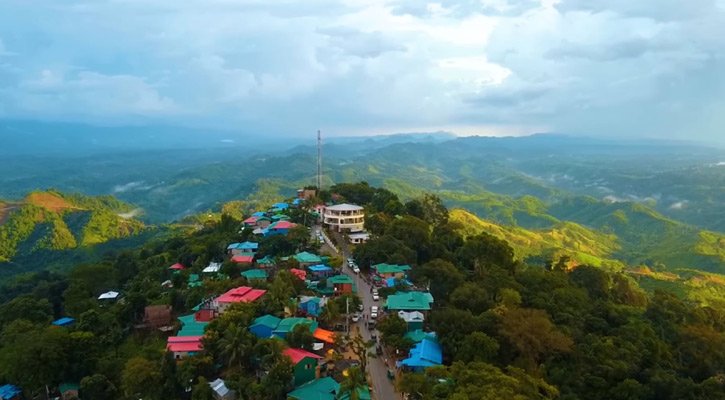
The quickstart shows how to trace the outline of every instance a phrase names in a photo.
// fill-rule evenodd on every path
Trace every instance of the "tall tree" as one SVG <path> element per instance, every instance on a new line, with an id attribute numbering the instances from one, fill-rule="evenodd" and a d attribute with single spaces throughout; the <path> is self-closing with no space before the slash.
<path id="1" fill-rule="evenodd" d="M 202 377 L 199 377 L 198 382 L 194 387 L 192 391 L 191 400 L 215 400 L 214 392 L 206 378 Z"/>
<path id="2" fill-rule="evenodd" d="M 124 391 L 127 397 L 142 396 L 140 397 L 155 399 L 159 397 L 159 388 L 162 376 L 157 364 L 145 359 L 136 357 L 128 360 L 122 373 L 122 383 Z"/>
<path id="3" fill-rule="evenodd" d="M 356 334 L 352 336 L 349 342 L 350 347 L 352 351 L 358 359 L 363 374 L 366 374 L 367 361 L 369 357 L 375 357 L 375 353 L 369 352 L 369 350 L 373 345 L 373 343 L 364 339 L 360 332 L 360 328 L 358 325 L 356 328 Z"/>
<path id="4" fill-rule="evenodd" d="M 242 369 L 246 363 L 252 347 L 253 338 L 246 328 L 240 327 L 235 324 L 230 324 L 224 334 L 219 341 L 219 345 L 220 353 L 226 362 L 227 366 Z"/>
<path id="5" fill-rule="evenodd" d="M 367 386 L 364 370 L 362 368 L 353 366 L 347 370 L 348 373 L 341 383 L 339 391 L 337 395 L 337 399 L 348 398 L 351 400 L 361 400 L 361 393 Z"/>

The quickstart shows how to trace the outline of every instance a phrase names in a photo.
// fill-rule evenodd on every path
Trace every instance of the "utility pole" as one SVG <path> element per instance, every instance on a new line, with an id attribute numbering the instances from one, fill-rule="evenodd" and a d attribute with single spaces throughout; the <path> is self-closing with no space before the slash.
<path id="1" fill-rule="evenodd" d="M 322 188 L 322 145 L 321 132 L 319 129 L 317 132 L 317 192 L 318 197 Z"/>
<path id="2" fill-rule="evenodd" d="M 349 326 L 350 317 L 349 316 L 349 304 L 350 298 L 349 295 L 346 299 L 346 331 L 349 336 L 350 331 Z"/>

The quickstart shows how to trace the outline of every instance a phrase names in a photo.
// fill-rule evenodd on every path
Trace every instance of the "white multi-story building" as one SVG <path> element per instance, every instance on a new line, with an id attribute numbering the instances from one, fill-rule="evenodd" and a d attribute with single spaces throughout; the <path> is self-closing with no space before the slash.
<path id="1" fill-rule="evenodd" d="M 359 206 L 350 204 L 338 204 L 340 205 L 326 206 L 323 212 L 323 221 L 330 229 L 342 232 L 361 232 L 364 228 L 364 208 Z"/>

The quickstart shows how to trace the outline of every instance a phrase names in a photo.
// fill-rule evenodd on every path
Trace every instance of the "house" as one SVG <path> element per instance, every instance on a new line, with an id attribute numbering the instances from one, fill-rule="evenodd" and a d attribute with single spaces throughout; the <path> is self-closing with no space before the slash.
<path id="1" fill-rule="evenodd" d="M 422 312 L 416 311 L 409 312 L 403 311 L 399 311 L 398 316 L 405 321 L 408 327 L 408 331 L 422 330 L 423 328 L 424 316 Z"/>
<path id="2" fill-rule="evenodd" d="M 7 384 L 0 386 L 0 400 L 17 400 L 21 398 L 22 392 L 17 386 L 10 384 Z"/>
<path id="3" fill-rule="evenodd" d="M 263 236 L 267 237 L 274 235 L 287 235 L 289 232 L 289 230 L 297 226 L 289 221 L 281 220 L 276 222 L 275 222 L 262 231 Z"/>
<path id="4" fill-rule="evenodd" d="M 170 289 L 173 288 L 173 284 L 171 280 L 165 280 L 165 281 L 161 283 L 162 288 L 166 289 Z"/>
<path id="5" fill-rule="evenodd" d="M 198 274 L 190 274 L 189 277 L 189 281 L 187 286 L 190 288 L 202 286 L 202 282 Z"/>
<path id="6" fill-rule="evenodd" d="M 217 273 L 220 271 L 221 267 L 221 263 L 214 262 L 210 262 L 210 264 L 202 270 L 202 273 L 208 274 Z"/>
<path id="7" fill-rule="evenodd" d="M 265 280 L 268 278 L 267 271 L 262 269 L 252 269 L 244 271 L 240 274 L 248 280 Z"/>
<path id="8" fill-rule="evenodd" d="M 270 218 L 263 214 L 258 216 L 253 216 L 244 220 L 242 225 L 246 228 L 251 227 L 266 229 L 272 222 Z"/>
<path id="9" fill-rule="evenodd" d="M 412 283 L 406 279 L 394 278 L 396 277 L 392 277 L 384 280 L 386 287 L 391 287 L 391 288 L 402 285 L 411 286 L 412 286 Z"/>
<path id="10" fill-rule="evenodd" d="M 73 325 L 75 322 L 74 318 L 64 317 L 52 322 L 52 325 L 64 327 L 68 327 Z"/>
<path id="11" fill-rule="evenodd" d="M 59 386 L 59 390 L 61 397 L 61 399 L 65 400 L 76 399 L 78 398 L 79 394 L 80 385 L 77 383 L 63 383 Z"/>
<path id="12" fill-rule="evenodd" d="M 416 330 L 414 331 L 410 331 L 405 334 L 404 337 L 405 338 L 412 340 L 413 343 L 418 343 L 426 339 L 430 340 L 437 341 L 436 333 L 432 332 L 425 332 L 421 330 Z"/>
<path id="13" fill-rule="evenodd" d="M 408 292 L 406 293 L 398 293 L 388 296 L 386 302 L 387 309 L 392 312 L 405 311 L 418 311 L 425 312 L 430 310 L 434 299 L 430 293 L 418 292 Z"/>
<path id="14" fill-rule="evenodd" d="M 189 315 L 177 317 L 180 322 L 181 322 L 182 326 L 181 330 L 177 334 L 178 337 L 186 337 L 203 336 L 205 328 L 209 323 L 210 319 L 205 321 L 200 319 L 197 319 L 195 314 L 189 314 Z"/>
<path id="15" fill-rule="evenodd" d="M 307 383 L 297 388 L 288 394 L 288 399 L 297 400 L 349 400 L 350 396 L 347 394 L 338 395 L 340 388 L 340 384 L 331 377 L 325 377 Z M 358 389 L 358 399 L 363 400 L 370 400 L 371 397 L 368 386 L 362 389 Z"/>
<path id="16" fill-rule="evenodd" d="M 266 215 L 266 213 L 261 211 L 260 211 L 253 213 L 252 216 L 255 217 L 261 217 Z"/>
<path id="17" fill-rule="evenodd" d="M 294 257 L 298 262 L 301 268 L 305 268 L 314 265 L 321 264 L 322 262 L 321 258 L 318 255 L 307 252 L 302 252 L 295 255 Z"/>
<path id="18" fill-rule="evenodd" d="M 279 202 L 272 205 L 272 209 L 284 210 L 289 208 L 291 206 L 287 203 L 283 202 Z"/>
<path id="19" fill-rule="evenodd" d="M 336 296 L 346 294 L 356 293 L 356 288 L 354 283 L 352 279 L 348 276 L 343 274 L 331 277 L 327 279 L 327 284 L 328 288 L 332 288 L 333 292 L 332 293 Z"/>
<path id="20" fill-rule="evenodd" d="M 258 337 L 262 339 L 270 338 L 277 327 L 282 320 L 279 318 L 272 315 L 265 315 L 255 319 L 252 325 L 250 326 L 249 331 Z"/>
<path id="21" fill-rule="evenodd" d="M 290 217 L 284 214 L 277 214 L 272 216 L 272 221 L 279 221 L 284 220 L 289 221 L 290 219 Z"/>
<path id="22" fill-rule="evenodd" d="M 408 265 L 400 265 L 390 264 L 380 263 L 382 264 L 373 265 L 372 269 L 374 273 L 383 279 L 393 278 L 404 279 L 407 272 L 412 268 Z"/>
<path id="23" fill-rule="evenodd" d="M 370 236 L 369 233 L 365 232 L 354 232 L 356 233 L 352 233 L 348 234 L 348 238 L 351 244 L 360 244 L 364 243 L 368 240 Z"/>
<path id="24" fill-rule="evenodd" d="M 167 350 L 173 353 L 175 359 L 181 359 L 188 356 L 191 356 L 202 350 L 202 345 L 201 340 L 203 336 L 176 336 L 174 337 L 169 337 L 167 341 Z"/>
<path id="25" fill-rule="evenodd" d="M 175 264 L 169 267 L 170 270 L 176 271 L 180 271 L 184 269 L 184 267 L 182 264 L 178 263 Z"/>
<path id="26" fill-rule="evenodd" d="M 398 365 L 416 372 L 423 372 L 425 368 L 440 365 L 442 364 L 442 351 L 441 347 L 436 341 L 425 338 L 414 346 L 410 351 L 409 358 L 403 360 L 397 363 Z"/>
<path id="27" fill-rule="evenodd" d="M 298 308 L 302 311 L 305 316 L 312 317 L 318 317 L 323 307 L 324 307 L 328 300 L 327 298 L 322 298 L 310 296 L 300 296 L 299 301 Z"/>
<path id="28" fill-rule="evenodd" d="M 264 269 L 269 268 L 275 265 L 275 260 L 271 257 L 267 255 L 261 259 L 259 259 L 256 261 L 258 268 L 260 268 Z"/>
<path id="29" fill-rule="evenodd" d="M 313 334 L 314 338 L 328 344 L 333 344 L 335 341 L 335 333 L 318 327 Z"/>
<path id="30" fill-rule="evenodd" d="M 308 200 L 312 197 L 316 195 L 316 190 L 314 189 L 300 189 L 298 190 L 297 191 L 297 199 L 300 200 Z"/>
<path id="31" fill-rule="evenodd" d="M 234 243 L 230 244 L 227 248 L 231 253 L 232 255 L 249 254 L 254 254 L 258 249 L 260 243 L 250 242 L 248 241 L 243 243 Z"/>
<path id="32" fill-rule="evenodd" d="M 359 206 L 345 203 L 331 206 L 326 206 L 323 211 L 323 223 L 333 230 L 340 232 L 362 232 L 364 228 L 364 208 Z"/>
<path id="33" fill-rule="evenodd" d="M 301 349 L 291 348 L 284 349 L 284 354 L 289 357 L 294 365 L 294 382 L 295 386 L 299 386 L 303 384 L 311 381 L 319 377 L 318 360 L 322 358 L 316 354 Z"/>
<path id="34" fill-rule="evenodd" d="M 282 319 L 272 333 L 277 336 L 281 338 L 285 338 L 287 333 L 291 332 L 297 325 L 302 324 L 308 324 L 310 329 L 310 333 L 314 333 L 318 326 L 318 323 L 305 318 L 294 317 Z"/>
<path id="35" fill-rule="evenodd" d="M 328 266 L 321 264 L 317 264 L 319 265 L 313 265 L 308 267 L 309 272 L 310 271 L 314 278 L 319 279 L 326 277 L 328 277 L 332 272 L 332 268 Z"/>
<path id="36" fill-rule="evenodd" d="M 293 275 L 297 276 L 300 280 L 305 281 L 307 272 L 303 270 L 294 268 L 290 269 L 290 271 Z"/>
<path id="37" fill-rule="evenodd" d="M 240 253 L 242 254 L 234 255 L 231 259 L 232 261 L 237 263 L 244 264 L 250 264 L 254 262 L 254 254 L 252 253 Z"/>
<path id="38" fill-rule="evenodd" d="M 164 331 L 173 329 L 173 319 L 171 306 L 165 305 L 158 305 L 156 306 L 147 306 L 144 310 L 144 326 L 153 329 L 159 329 Z"/>
<path id="39" fill-rule="evenodd" d="M 118 299 L 120 295 L 118 292 L 113 291 L 109 291 L 102 294 L 98 297 L 98 300 L 101 300 L 114 301 Z"/>
<path id="40" fill-rule="evenodd" d="M 293 200 L 292 205 L 294 207 L 299 207 L 304 201 L 305 200 L 301 199 L 298 198 Z"/>
<path id="41" fill-rule="evenodd" d="M 227 388 L 225 382 L 220 378 L 219 378 L 209 383 L 211 387 L 214 392 L 214 398 L 217 400 L 236 400 L 237 398 L 236 394 L 234 391 Z"/>
<path id="42" fill-rule="evenodd" d="M 213 302 L 213 306 L 220 314 L 224 312 L 229 305 L 242 302 L 246 303 L 255 301 L 265 294 L 267 290 L 260 290 L 249 287 L 243 286 L 228 291 L 217 298 Z"/>

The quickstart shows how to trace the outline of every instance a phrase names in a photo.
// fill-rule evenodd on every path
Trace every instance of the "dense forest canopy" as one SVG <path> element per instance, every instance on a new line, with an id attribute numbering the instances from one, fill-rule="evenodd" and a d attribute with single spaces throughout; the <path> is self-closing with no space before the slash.
<path id="1" fill-rule="evenodd" d="M 427 322 L 444 350 L 444 365 L 405 375 L 397 381 L 398 389 L 416 399 L 642 399 L 725 399 L 723 372 L 725 354 L 725 302 L 711 300 L 706 302 L 688 301 L 666 290 L 643 290 L 631 275 L 620 269 L 571 264 L 566 258 L 551 259 L 541 265 L 527 264 L 504 239 L 482 232 L 464 236 L 439 197 L 427 194 L 404 202 L 392 192 L 363 183 L 337 185 L 319 194 L 322 200 L 352 201 L 365 206 L 367 228 L 375 237 L 353 251 L 362 270 L 379 263 L 411 265 L 409 277 L 413 284 L 428 287 L 436 302 Z M 234 263 L 222 262 L 221 278 L 205 279 L 203 286 L 189 285 L 189 278 L 213 261 L 224 262 L 227 243 L 254 240 L 249 229 L 240 230 L 240 215 L 224 214 L 191 234 L 153 240 L 136 249 L 109 254 L 99 262 L 77 265 L 66 273 L 42 271 L 16 277 L 0 287 L 0 382 L 13 382 L 30 395 L 65 382 L 79 382 L 83 399 L 150 398 L 209 398 L 207 382 L 224 370 L 228 386 L 238 391 L 242 399 L 283 399 L 293 366 L 281 354 L 288 345 L 309 346 L 309 332 L 295 331 L 287 341 L 259 340 L 246 329 L 254 318 L 264 314 L 283 316 L 286 302 L 309 289 L 285 269 L 295 267 L 294 261 L 284 261 L 274 278 L 257 286 L 269 290 L 261 302 L 236 306 L 206 326 L 203 352 L 178 363 L 165 352 L 165 335 L 137 328 L 147 305 L 169 305 L 178 317 L 208 297 L 247 283 Z M 317 251 L 304 229 L 287 237 L 274 236 L 260 240 L 260 251 L 271 257 L 286 256 L 302 250 Z M 385 344 L 404 351 L 410 348 L 397 316 L 388 315 L 378 325 Z M 121 291 L 124 302 L 100 303 L 97 295 L 110 290 Z M 334 321 L 341 311 L 341 305 L 331 301 L 320 321 Z M 73 317 L 78 322 L 70 329 L 49 324 L 61 317 Z M 167 267 L 178 262 L 186 268 L 174 276 Z M 174 284 L 171 290 L 160 286 L 167 278 Z M 260 370 L 267 371 L 261 380 L 255 373 Z"/>

